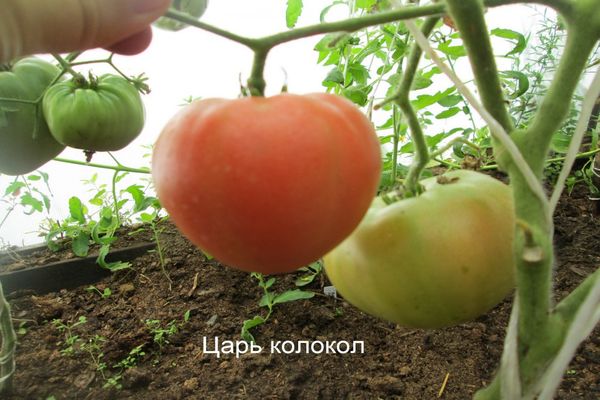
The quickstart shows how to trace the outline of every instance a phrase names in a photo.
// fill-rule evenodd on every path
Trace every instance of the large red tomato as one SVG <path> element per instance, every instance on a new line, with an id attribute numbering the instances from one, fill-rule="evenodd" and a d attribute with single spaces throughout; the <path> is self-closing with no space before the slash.
<path id="1" fill-rule="evenodd" d="M 304 95 L 282 94 L 271 97 L 252 97 L 233 100 L 209 99 L 196 101 L 187 106 L 166 125 L 155 146 L 153 156 L 153 177 L 159 199 L 181 232 L 199 247 L 227 265 L 243 270 L 270 273 L 289 272 L 318 259 L 349 235 L 365 214 L 376 192 L 381 172 L 381 158 L 379 141 L 371 123 L 351 102 L 331 94 L 316 94 Z"/>

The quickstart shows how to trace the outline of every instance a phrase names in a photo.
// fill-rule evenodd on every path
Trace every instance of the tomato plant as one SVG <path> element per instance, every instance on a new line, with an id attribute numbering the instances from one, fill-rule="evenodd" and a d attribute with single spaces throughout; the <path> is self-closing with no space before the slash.
<path id="1" fill-rule="evenodd" d="M 107 74 L 97 78 L 92 76 L 87 80 L 77 77 L 71 80 L 56 84 L 47 90 L 43 100 L 43 111 L 50 130 L 55 139 L 64 145 L 90 151 L 113 151 L 121 149 L 126 146 L 140 134 L 144 125 L 144 106 L 137 88 L 125 78 L 115 75 Z"/>
<path id="2" fill-rule="evenodd" d="M 0 103 L 0 173 L 12 175 L 24 174 L 32 171 L 49 161 L 61 152 L 65 148 L 53 138 L 44 119 L 35 102 L 43 93 L 46 88 L 59 74 L 59 69 L 51 63 L 35 58 L 26 58 L 17 62 L 7 70 L 0 73 L 0 98 L 13 100 Z"/>
<path id="3" fill-rule="evenodd" d="M 461 170 L 422 180 L 425 192 L 418 197 L 405 199 L 387 205 L 381 196 L 374 201 L 367 215 L 356 230 L 340 245 L 324 257 L 324 265 L 328 276 L 337 289 L 350 303 L 371 314 L 409 327 L 434 328 L 453 325 L 473 319 L 491 308 L 503 299 L 514 286 L 514 265 L 512 249 L 514 222 L 511 191 L 508 186 L 486 175 L 471 171 Z"/>
<path id="4" fill-rule="evenodd" d="M 351 102 L 335 95 L 323 94 L 298 95 L 282 94 L 268 98 L 253 97 L 234 100 L 210 99 L 193 102 L 173 118 L 162 132 L 154 148 L 152 170 L 158 197 L 176 225 L 194 243 L 224 263 L 244 270 L 266 273 L 278 273 L 294 270 L 319 258 L 341 241 L 355 228 L 367 210 L 377 189 L 381 168 L 379 141 L 370 122 Z"/>

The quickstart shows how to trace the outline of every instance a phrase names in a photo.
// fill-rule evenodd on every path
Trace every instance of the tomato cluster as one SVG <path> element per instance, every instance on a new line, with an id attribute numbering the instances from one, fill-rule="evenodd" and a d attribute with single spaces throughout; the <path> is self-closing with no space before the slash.
<path id="1" fill-rule="evenodd" d="M 29 57 L 8 66 L 0 74 L 0 97 L 3 103 L 0 109 L 0 174 L 19 175 L 33 171 L 59 154 L 67 146 L 90 151 L 112 151 L 122 149 L 138 136 L 144 126 L 144 107 L 137 87 L 123 77 L 114 75 L 104 75 L 98 78 L 91 76 L 89 80 L 77 77 L 67 81 L 59 79 L 61 72 L 55 65 L 37 58 Z"/>

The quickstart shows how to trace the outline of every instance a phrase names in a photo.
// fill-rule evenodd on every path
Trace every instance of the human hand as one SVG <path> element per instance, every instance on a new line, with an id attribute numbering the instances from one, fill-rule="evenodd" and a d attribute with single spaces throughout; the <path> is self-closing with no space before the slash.
<path id="1" fill-rule="evenodd" d="M 123 54 L 135 54 L 144 50 L 150 43 L 152 35 L 150 24 L 164 13 L 170 5 L 171 0 L 0 0 L 0 62 L 5 62 L 20 56 L 38 53 L 66 52 L 101 47 Z"/>

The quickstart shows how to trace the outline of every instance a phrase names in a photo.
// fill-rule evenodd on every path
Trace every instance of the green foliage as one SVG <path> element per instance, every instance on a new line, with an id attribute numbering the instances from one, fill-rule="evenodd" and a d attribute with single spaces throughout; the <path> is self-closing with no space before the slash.
<path id="1" fill-rule="evenodd" d="M 250 319 L 243 322 L 241 332 L 242 339 L 249 342 L 253 342 L 256 340 L 250 330 L 256 327 L 267 322 L 273 311 L 275 305 L 314 297 L 314 293 L 298 289 L 288 290 L 281 293 L 277 293 L 270 290 L 277 280 L 273 276 L 265 281 L 265 276 L 259 273 L 252 273 L 251 276 L 257 279 L 259 287 L 263 290 L 263 295 L 259 302 L 259 306 L 267 308 L 267 313 L 265 316 L 257 315 Z M 319 267 L 315 267 L 315 263 L 308 267 L 311 271 Z"/>
<path id="2" fill-rule="evenodd" d="M 303 0 L 287 0 L 286 17 L 286 23 L 288 28 L 291 28 L 295 26 L 302 12 L 303 4 Z"/>
<path id="3" fill-rule="evenodd" d="M 169 344 L 169 338 L 180 331 L 185 325 L 189 320 L 190 316 L 190 312 L 188 309 L 183 316 L 182 321 L 172 320 L 166 324 L 163 324 L 160 320 L 152 319 L 146 319 L 145 322 L 146 327 L 149 331 L 153 338 L 153 342 L 158 345 L 161 350 L 164 345 Z"/>

